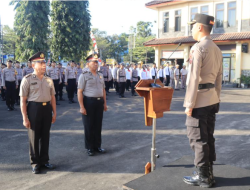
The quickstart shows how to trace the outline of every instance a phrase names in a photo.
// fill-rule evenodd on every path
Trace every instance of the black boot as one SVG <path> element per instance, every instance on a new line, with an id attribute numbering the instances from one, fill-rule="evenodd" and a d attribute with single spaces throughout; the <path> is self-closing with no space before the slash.
<path id="1" fill-rule="evenodd" d="M 216 183 L 213 173 L 213 163 L 209 163 L 209 173 L 212 184 L 215 184 Z"/>
<path id="2" fill-rule="evenodd" d="M 197 165 L 197 171 L 194 171 L 193 176 L 185 176 L 183 179 L 184 182 L 190 185 L 203 187 L 204 188 L 208 188 L 212 187 L 212 183 L 210 175 L 209 168 L 208 166 L 204 166 L 198 167 Z"/>

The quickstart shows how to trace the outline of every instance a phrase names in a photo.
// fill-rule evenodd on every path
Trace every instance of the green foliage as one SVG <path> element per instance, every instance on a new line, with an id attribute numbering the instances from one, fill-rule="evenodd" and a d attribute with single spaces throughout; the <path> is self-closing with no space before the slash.
<path id="1" fill-rule="evenodd" d="M 15 46 L 17 38 L 17 36 L 13 29 L 12 30 L 9 26 L 5 25 L 3 28 L 3 54 L 8 55 L 13 54 L 14 56 L 15 52 Z"/>
<path id="2" fill-rule="evenodd" d="M 250 76 L 241 75 L 240 79 L 241 83 L 248 84 L 250 84 Z"/>
<path id="3" fill-rule="evenodd" d="M 137 24 L 137 37 L 140 37 L 145 38 L 151 36 L 152 36 L 152 32 L 151 28 L 153 27 L 152 23 L 150 22 L 139 21 Z"/>
<path id="4" fill-rule="evenodd" d="M 16 13 L 15 16 L 14 29 L 17 35 L 16 48 L 16 56 L 18 60 L 22 61 L 26 61 L 30 56 L 39 51 L 48 51 L 48 47 L 47 40 L 49 32 L 49 18 L 48 18 L 50 10 L 50 1 L 30 1 L 12 0 L 10 4 L 15 6 Z"/>
<path id="5" fill-rule="evenodd" d="M 90 16 L 88 8 L 88 1 L 52 1 L 51 6 L 52 6 L 51 19 L 52 20 L 51 27 L 53 34 L 51 44 L 52 42 L 51 48 L 53 55 L 53 59 L 58 60 L 60 55 L 60 59 L 69 60 L 73 59 L 79 61 L 84 57 L 89 49 L 90 41 Z"/>
<path id="6" fill-rule="evenodd" d="M 121 62 L 122 60 L 123 55 L 126 55 L 125 51 L 126 52 L 128 48 L 128 35 L 124 33 L 123 33 L 119 35 L 115 35 L 109 36 L 105 31 L 101 31 L 95 28 L 91 30 L 92 31 L 95 37 L 97 44 L 98 48 L 100 51 L 102 58 L 105 62 L 106 59 L 113 58 L 117 60 L 115 61 Z"/>

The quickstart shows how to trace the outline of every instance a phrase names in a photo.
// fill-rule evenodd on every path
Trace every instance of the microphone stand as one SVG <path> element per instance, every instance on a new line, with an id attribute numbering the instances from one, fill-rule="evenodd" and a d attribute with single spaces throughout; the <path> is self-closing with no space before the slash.
<path id="1" fill-rule="evenodd" d="M 157 76 L 155 76 L 154 83 L 151 84 L 151 87 L 158 88 L 162 87 L 161 86 L 157 84 L 156 83 Z M 168 61 L 171 57 L 182 44 L 181 41 L 176 48 L 172 53 L 167 59 Z M 157 75 L 157 74 L 156 73 L 156 75 Z"/>

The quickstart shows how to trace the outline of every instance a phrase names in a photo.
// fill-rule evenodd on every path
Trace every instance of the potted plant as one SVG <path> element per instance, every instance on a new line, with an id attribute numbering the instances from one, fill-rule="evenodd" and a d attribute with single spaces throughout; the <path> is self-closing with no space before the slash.
<path id="1" fill-rule="evenodd" d="M 241 87 L 244 88 L 248 88 L 249 86 L 250 81 L 250 77 L 249 76 L 241 75 L 240 82 L 241 80 Z"/>

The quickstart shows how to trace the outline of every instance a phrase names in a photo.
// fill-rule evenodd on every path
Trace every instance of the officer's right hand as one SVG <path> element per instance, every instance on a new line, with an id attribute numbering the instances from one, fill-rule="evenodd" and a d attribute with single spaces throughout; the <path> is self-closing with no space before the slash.
<path id="1" fill-rule="evenodd" d="M 66 81 L 65 83 L 66 87 L 68 84 Z"/>
<path id="2" fill-rule="evenodd" d="M 2 86 L 4 87 L 2 88 L 6 90 L 6 86 Z"/>
<path id="3" fill-rule="evenodd" d="M 82 115 L 87 115 L 86 109 L 84 108 L 80 108 L 80 113 L 84 114 Z"/>
<path id="4" fill-rule="evenodd" d="M 30 121 L 27 119 L 26 118 L 23 122 L 23 125 L 27 128 L 29 129 L 30 127 Z"/>

